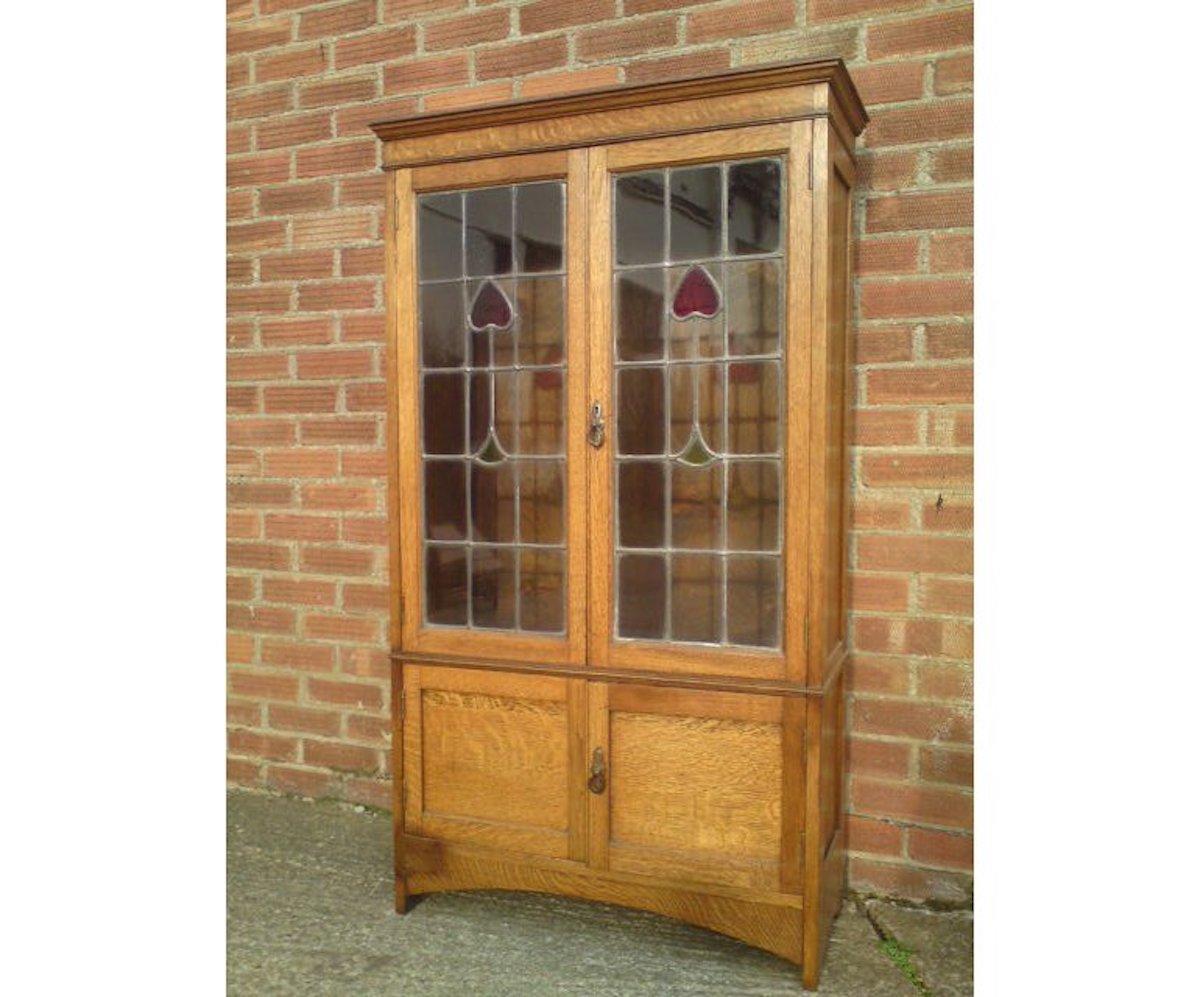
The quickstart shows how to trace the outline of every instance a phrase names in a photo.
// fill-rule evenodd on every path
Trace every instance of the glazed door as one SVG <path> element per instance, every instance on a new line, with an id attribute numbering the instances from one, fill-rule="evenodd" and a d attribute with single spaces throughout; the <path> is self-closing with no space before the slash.
<path id="1" fill-rule="evenodd" d="M 805 665 L 804 506 L 807 500 L 808 305 L 810 124 L 805 122 L 620 144 L 592 150 L 589 161 L 590 389 L 595 423 L 589 468 L 591 511 L 589 661 L 598 666 L 763 678 L 803 678 Z"/>
<path id="2" fill-rule="evenodd" d="M 798 884 L 800 793 L 803 754 L 800 712 L 785 698 L 729 692 L 688 690 L 619 683 L 588 683 L 589 740 L 589 862 L 596 868 L 686 882 L 705 882 L 753 890 L 777 891 Z"/>
<path id="3" fill-rule="evenodd" d="M 407 833 L 517 853 L 583 861 L 585 855 L 585 793 L 583 759 L 586 728 L 585 681 L 548 676 L 513 674 L 488 670 L 406 665 L 404 673 L 404 742 L 403 749 L 405 829 Z"/>
<path id="4" fill-rule="evenodd" d="M 586 152 L 532 155 L 399 171 L 395 177 L 398 283 L 394 414 L 397 426 L 400 517 L 401 639 L 405 651 L 479 658 L 582 664 L 584 660 L 584 591 L 586 580 L 584 245 Z"/>

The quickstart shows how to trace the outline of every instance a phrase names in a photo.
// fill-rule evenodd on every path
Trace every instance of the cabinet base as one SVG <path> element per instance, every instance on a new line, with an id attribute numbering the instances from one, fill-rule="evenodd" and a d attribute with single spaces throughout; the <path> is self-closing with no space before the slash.
<path id="1" fill-rule="evenodd" d="M 404 837 L 404 873 L 396 875 L 396 909 L 403 913 L 413 895 L 437 892 L 484 889 L 538 892 L 612 904 L 653 912 L 732 937 L 799 965 L 803 964 L 803 906 L 801 898 L 782 894 L 751 895 L 748 891 L 724 890 L 649 881 L 598 871 L 573 863 L 535 864 L 515 860 L 510 856 L 408 835 Z"/>

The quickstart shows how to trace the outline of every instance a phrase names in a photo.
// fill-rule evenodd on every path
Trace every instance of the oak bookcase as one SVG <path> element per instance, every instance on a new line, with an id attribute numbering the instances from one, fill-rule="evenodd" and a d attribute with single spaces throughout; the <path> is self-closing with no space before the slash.
<path id="1" fill-rule="evenodd" d="M 429 891 L 487 888 L 545 891 L 655 911 L 742 939 L 803 966 L 803 984 L 814 988 L 845 880 L 843 788 L 851 362 L 847 330 L 854 141 L 868 119 L 841 61 L 813 61 L 377 123 L 386 173 L 392 659 L 396 905 Z"/>

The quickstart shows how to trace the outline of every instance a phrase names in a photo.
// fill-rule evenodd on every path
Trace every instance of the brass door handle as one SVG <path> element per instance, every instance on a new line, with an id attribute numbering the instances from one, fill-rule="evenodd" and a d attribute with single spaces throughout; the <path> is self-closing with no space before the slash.
<path id="1" fill-rule="evenodd" d="M 597 795 L 603 793 L 606 787 L 606 779 L 603 750 L 597 746 L 593 753 L 589 779 L 587 784 L 590 791 Z"/>
<path id="2" fill-rule="evenodd" d="M 598 449 L 603 445 L 605 436 L 605 422 L 601 404 L 597 401 L 592 404 L 590 411 L 588 431 L 588 441 L 593 447 Z"/>

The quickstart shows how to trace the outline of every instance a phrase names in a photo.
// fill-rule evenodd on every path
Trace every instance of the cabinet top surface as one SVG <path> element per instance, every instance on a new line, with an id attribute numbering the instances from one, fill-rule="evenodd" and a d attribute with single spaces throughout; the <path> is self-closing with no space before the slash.
<path id="1" fill-rule="evenodd" d="M 856 136 L 862 132 L 869 118 L 844 63 L 840 58 L 770 64 L 677 80 L 634 86 L 618 86 L 547 98 L 513 101 L 477 108 L 405 117 L 370 124 L 375 134 L 386 142 L 550 120 L 567 116 L 619 110 L 699 98 L 711 98 L 789 87 L 828 84 L 832 96 L 830 112 L 839 114 Z"/>

